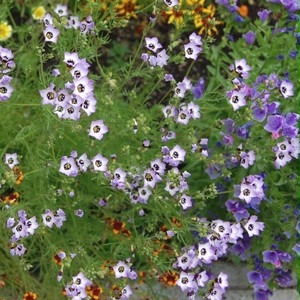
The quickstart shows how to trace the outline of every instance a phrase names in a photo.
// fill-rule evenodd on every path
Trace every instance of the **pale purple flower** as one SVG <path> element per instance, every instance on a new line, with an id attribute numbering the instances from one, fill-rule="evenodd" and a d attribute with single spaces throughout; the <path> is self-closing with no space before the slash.
<path id="1" fill-rule="evenodd" d="M 65 52 L 64 55 L 64 60 L 63 60 L 66 64 L 68 68 L 73 68 L 80 60 L 77 52 L 69 53 L 70 52 Z"/>
<path id="2" fill-rule="evenodd" d="M 96 106 L 97 100 L 95 99 L 93 94 L 91 93 L 84 101 L 82 104 L 81 108 L 86 112 L 88 116 L 89 116 L 96 111 Z"/>
<path id="3" fill-rule="evenodd" d="M 13 256 L 15 255 L 20 256 L 24 255 L 27 251 L 27 250 L 23 244 L 17 244 L 17 245 L 11 248 L 10 251 L 11 255 Z"/>
<path id="4" fill-rule="evenodd" d="M 251 69 L 252 68 L 248 65 L 247 64 L 246 60 L 243 58 L 244 59 L 236 60 L 235 61 L 235 71 L 243 78 L 247 79 L 249 77 L 249 73 L 248 73 Z"/>
<path id="5" fill-rule="evenodd" d="M 164 76 L 164 80 L 166 81 L 170 81 L 174 80 L 174 79 L 173 75 L 168 73 L 169 74 L 165 74 Z"/>
<path id="6" fill-rule="evenodd" d="M 197 289 L 197 285 L 195 281 L 194 280 L 194 274 L 189 274 L 185 272 L 182 271 L 180 274 L 180 278 L 176 281 L 176 285 L 177 285 L 182 289 L 180 290 L 185 291 L 196 290 Z"/>
<path id="7" fill-rule="evenodd" d="M 145 37 L 146 47 L 150 50 L 155 53 L 157 52 L 157 50 L 163 47 L 159 42 L 157 37 Z"/>
<path id="8" fill-rule="evenodd" d="M 54 12 L 58 14 L 59 17 L 66 16 L 68 16 L 68 9 L 66 5 L 58 4 L 57 4 L 54 10 Z"/>
<path id="9" fill-rule="evenodd" d="M 15 219 L 13 217 L 9 217 L 7 220 L 6 224 L 6 228 L 8 229 L 12 227 L 15 223 Z"/>
<path id="10" fill-rule="evenodd" d="M 245 96 L 245 94 L 241 92 L 237 91 L 233 91 L 230 98 L 229 102 L 233 107 L 234 111 L 238 110 L 241 107 L 246 105 L 247 103 Z"/>
<path id="11" fill-rule="evenodd" d="M 27 220 L 26 220 L 25 224 L 27 228 L 27 232 L 32 235 L 34 234 L 35 228 L 36 230 L 39 226 L 39 225 L 36 220 L 36 216 L 35 216 L 31 218 Z"/>
<path id="12" fill-rule="evenodd" d="M 104 124 L 103 120 L 98 120 L 96 121 L 92 121 L 90 127 L 89 135 L 96 138 L 96 139 L 101 140 L 102 140 L 103 136 L 108 132 L 108 127 Z"/>
<path id="13" fill-rule="evenodd" d="M 161 177 L 155 171 L 151 169 L 146 169 L 143 174 L 144 182 L 144 187 L 151 186 L 149 187 L 154 188 L 157 182 L 161 181 Z"/>
<path id="14" fill-rule="evenodd" d="M 126 285 L 121 291 L 121 299 L 124 300 L 128 300 L 133 293 L 131 287 L 128 285 Z"/>
<path id="15" fill-rule="evenodd" d="M 84 215 L 84 211 L 81 209 L 79 209 L 75 211 L 75 215 L 78 217 L 82 218 Z"/>
<path id="16" fill-rule="evenodd" d="M 282 95 L 285 99 L 289 97 L 294 95 L 293 88 L 293 83 L 289 81 L 285 80 L 284 79 L 281 83 L 279 88 Z"/>
<path id="17" fill-rule="evenodd" d="M 60 172 L 68 176 L 76 177 L 78 174 L 78 168 L 73 157 L 62 156 L 61 161 L 59 172 Z"/>
<path id="18" fill-rule="evenodd" d="M 182 194 L 180 198 L 179 197 L 179 202 L 181 205 L 183 209 L 184 210 L 185 210 L 193 206 L 192 199 L 191 197 L 185 194 Z"/>
<path id="19" fill-rule="evenodd" d="M 60 30 L 56 28 L 51 25 L 49 25 L 44 29 L 43 33 L 46 42 L 51 42 L 56 43 L 59 35 L 60 34 Z"/>
<path id="20" fill-rule="evenodd" d="M 113 268 L 115 275 L 116 278 L 124 278 L 128 277 L 128 274 L 130 270 L 130 267 L 122 261 L 119 261 L 117 265 L 113 267 Z"/>
<path id="21" fill-rule="evenodd" d="M 195 60 L 197 59 L 198 55 L 202 50 L 202 48 L 197 46 L 197 45 L 192 42 L 189 43 L 184 45 L 185 57 L 188 58 Z"/>
<path id="22" fill-rule="evenodd" d="M 202 39 L 200 35 L 199 35 L 194 32 L 189 36 L 189 41 L 193 43 L 198 46 L 200 46 L 204 43 L 202 43 Z"/>
<path id="23" fill-rule="evenodd" d="M 85 77 L 75 78 L 74 81 L 75 88 L 73 92 L 73 93 L 80 96 L 85 100 L 86 100 L 93 90 L 93 84 L 94 84 L 93 80 L 90 80 L 87 76 L 83 76 Z"/>
<path id="24" fill-rule="evenodd" d="M 90 166 L 91 162 L 88 158 L 86 153 L 82 154 L 77 160 L 76 158 L 76 162 L 80 170 L 80 171 L 85 172 L 86 172 L 88 167 Z"/>
<path id="25" fill-rule="evenodd" d="M 107 171 L 107 169 L 108 159 L 100 154 L 98 154 L 92 158 L 91 161 L 93 165 L 94 171 L 99 171 L 103 172 Z"/>
<path id="26" fill-rule="evenodd" d="M 208 242 L 204 244 L 199 244 L 198 247 L 198 257 L 200 261 L 206 264 L 210 264 L 212 261 L 217 259 L 214 249 L 213 249 L 211 244 Z"/>
<path id="27" fill-rule="evenodd" d="M 10 82 L 12 79 L 12 77 L 5 75 L 1 78 L 0 79 L 0 101 L 7 101 L 11 96 L 14 89 L 13 88 L 10 84 Z"/>
<path id="28" fill-rule="evenodd" d="M 172 7 L 176 5 L 178 5 L 179 1 L 177 0 L 164 0 L 164 2 L 167 6 Z"/>
<path id="29" fill-rule="evenodd" d="M 18 165 L 19 163 L 18 157 L 17 153 L 6 153 L 4 159 L 4 163 L 11 169 L 13 169 L 15 165 Z"/>
<path id="30" fill-rule="evenodd" d="M 244 227 L 247 231 L 249 236 L 259 235 L 261 230 L 262 231 L 263 231 L 265 227 L 263 222 L 257 222 L 258 217 L 254 215 L 252 215 L 249 219 L 244 226 Z"/>
<path id="31" fill-rule="evenodd" d="M 163 49 L 163 50 L 158 53 L 157 52 L 156 65 L 157 65 L 161 67 L 161 68 L 166 65 L 167 65 L 167 60 L 168 62 L 169 56 L 167 54 L 165 49 Z"/>
<path id="32" fill-rule="evenodd" d="M 86 278 L 82 272 L 80 272 L 80 273 L 73 277 L 72 276 L 73 282 L 78 288 L 84 289 L 88 286 L 92 285 L 93 284 L 90 280 Z"/>
<path id="33" fill-rule="evenodd" d="M 43 224 L 48 227 L 52 228 L 53 225 L 55 221 L 55 217 L 52 211 L 48 209 L 47 209 L 45 213 L 43 215 L 42 213 Z"/>
<path id="34" fill-rule="evenodd" d="M 43 19 L 43 22 L 45 26 L 53 25 L 53 19 L 54 19 L 51 14 L 47 13 L 46 13 Z"/>

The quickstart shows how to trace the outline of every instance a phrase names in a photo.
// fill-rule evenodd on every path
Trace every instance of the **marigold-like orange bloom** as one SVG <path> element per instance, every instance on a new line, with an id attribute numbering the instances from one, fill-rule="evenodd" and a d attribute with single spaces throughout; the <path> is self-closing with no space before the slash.
<path id="1" fill-rule="evenodd" d="M 38 296 L 36 293 L 30 292 L 26 292 L 24 295 L 22 300 L 35 300 L 39 297 Z"/>
<path id="2" fill-rule="evenodd" d="M 17 175 L 16 181 L 16 185 L 17 185 L 21 184 L 24 179 L 24 175 L 22 171 L 21 171 L 19 167 L 15 166 L 13 169 L 14 174 Z"/>
<path id="3" fill-rule="evenodd" d="M 165 286 L 169 285 L 170 286 L 174 286 L 176 285 L 176 281 L 180 278 L 179 277 L 177 273 L 173 271 L 168 271 L 170 272 L 166 272 L 163 276 L 160 277 L 160 282 L 164 284 Z"/>
<path id="4" fill-rule="evenodd" d="M 126 18 L 130 18 L 132 17 L 137 19 L 136 11 L 139 7 L 140 6 L 136 5 L 136 0 L 121 0 L 121 3 L 116 5 L 115 4 L 115 9 L 120 16 L 125 16 Z"/>
<path id="5" fill-rule="evenodd" d="M 87 286 L 86 291 L 88 295 L 89 295 L 92 300 L 98 300 L 100 299 L 99 295 L 102 294 L 103 291 L 101 287 L 95 284 L 94 284 L 90 286 Z"/>
<path id="6" fill-rule="evenodd" d="M 112 219 L 114 220 L 111 220 L 110 224 L 113 230 L 113 233 L 117 235 L 118 234 L 124 230 L 126 225 L 124 222 L 116 220 L 117 219 Z"/>
<path id="7" fill-rule="evenodd" d="M 242 6 L 238 7 L 238 10 L 239 14 L 243 17 L 247 17 L 248 15 L 248 11 L 249 11 L 247 6 L 245 5 L 240 5 Z"/>
<path id="8" fill-rule="evenodd" d="M 18 204 L 18 200 L 20 196 L 21 195 L 17 192 L 14 192 L 10 194 L 5 196 L 1 196 L 1 201 L 5 204 Z"/>

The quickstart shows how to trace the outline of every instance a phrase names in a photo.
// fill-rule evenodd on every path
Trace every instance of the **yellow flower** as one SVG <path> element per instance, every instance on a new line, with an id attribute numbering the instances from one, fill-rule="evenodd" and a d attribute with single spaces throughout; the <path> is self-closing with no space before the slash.
<path id="1" fill-rule="evenodd" d="M 0 41 L 3 41 L 8 39 L 12 34 L 12 27 L 6 22 L 1 22 L 0 25 Z"/>
<path id="2" fill-rule="evenodd" d="M 32 15 L 33 19 L 38 20 L 40 20 L 45 16 L 46 12 L 45 8 L 43 6 L 39 6 L 37 7 L 33 10 Z"/>
<path id="3" fill-rule="evenodd" d="M 174 23 L 177 29 L 184 21 L 184 11 L 181 9 L 175 9 L 174 7 L 170 9 L 163 12 L 164 14 L 164 15 L 168 16 L 168 24 Z"/>
<path id="4" fill-rule="evenodd" d="M 116 5 L 115 4 L 115 9 L 120 16 L 124 16 L 128 18 L 132 17 L 137 19 L 137 16 L 135 12 L 135 11 L 140 7 L 136 5 L 136 0 L 121 0 L 121 3 Z"/>

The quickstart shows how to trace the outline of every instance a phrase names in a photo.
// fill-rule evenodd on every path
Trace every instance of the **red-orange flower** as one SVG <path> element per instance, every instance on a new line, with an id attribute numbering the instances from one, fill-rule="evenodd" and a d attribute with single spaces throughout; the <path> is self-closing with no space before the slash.
<path id="1" fill-rule="evenodd" d="M 39 297 L 38 296 L 36 293 L 30 292 L 26 292 L 24 295 L 22 300 L 35 300 Z"/>

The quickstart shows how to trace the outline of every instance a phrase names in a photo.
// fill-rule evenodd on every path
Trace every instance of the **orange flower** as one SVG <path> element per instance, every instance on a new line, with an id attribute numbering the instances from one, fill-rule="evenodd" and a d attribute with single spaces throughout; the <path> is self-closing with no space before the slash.
<path id="1" fill-rule="evenodd" d="M 95 284 L 94 284 L 90 286 L 87 286 L 86 290 L 88 295 L 89 295 L 92 300 L 98 300 L 100 299 L 99 296 L 103 292 L 102 288 Z"/>
<path id="2" fill-rule="evenodd" d="M 17 186 L 18 185 L 24 180 L 24 175 L 22 171 L 17 166 L 16 165 L 13 169 L 15 175 L 17 175 L 16 182 Z"/>
<path id="3" fill-rule="evenodd" d="M 176 281 L 180 278 L 179 277 L 177 273 L 173 271 L 168 271 L 170 272 L 166 272 L 161 278 L 160 276 L 160 282 L 162 282 L 165 286 L 169 285 L 170 286 L 174 286 L 176 285 Z"/>
<path id="4" fill-rule="evenodd" d="M 117 12 L 120 16 L 125 16 L 126 18 L 130 18 L 132 17 L 137 19 L 137 16 L 135 12 L 135 11 L 140 7 L 136 5 L 136 0 L 121 0 L 121 3 L 114 6 Z"/>
<path id="5" fill-rule="evenodd" d="M 38 296 L 36 293 L 30 292 L 26 292 L 24 295 L 22 300 L 35 300 L 39 297 Z"/>
<path id="6" fill-rule="evenodd" d="M 18 204 L 18 200 L 20 196 L 21 195 L 17 192 L 14 192 L 10 194 L 5 196 L 1 196 L 1 201 L 5 204 Z"/>
<path id="7" fill-rule="evenodd" d="M 248 15 L 248 7 L 245 5 L 240 5 L 242 6 L 238 7 L 238 10 L 239 14 L 243 17 L 247 17 Z"/>
<path id="8" fill-rule="evenodd" d="M 119 234 L 123 229 L 124 231 L 124 229 L 126 225 L 124 222 L 116 220 L 117 219 L 114 219 L 110 221 L 110 224 L 113 230 L 113 232 L 115 235 Z"/>

